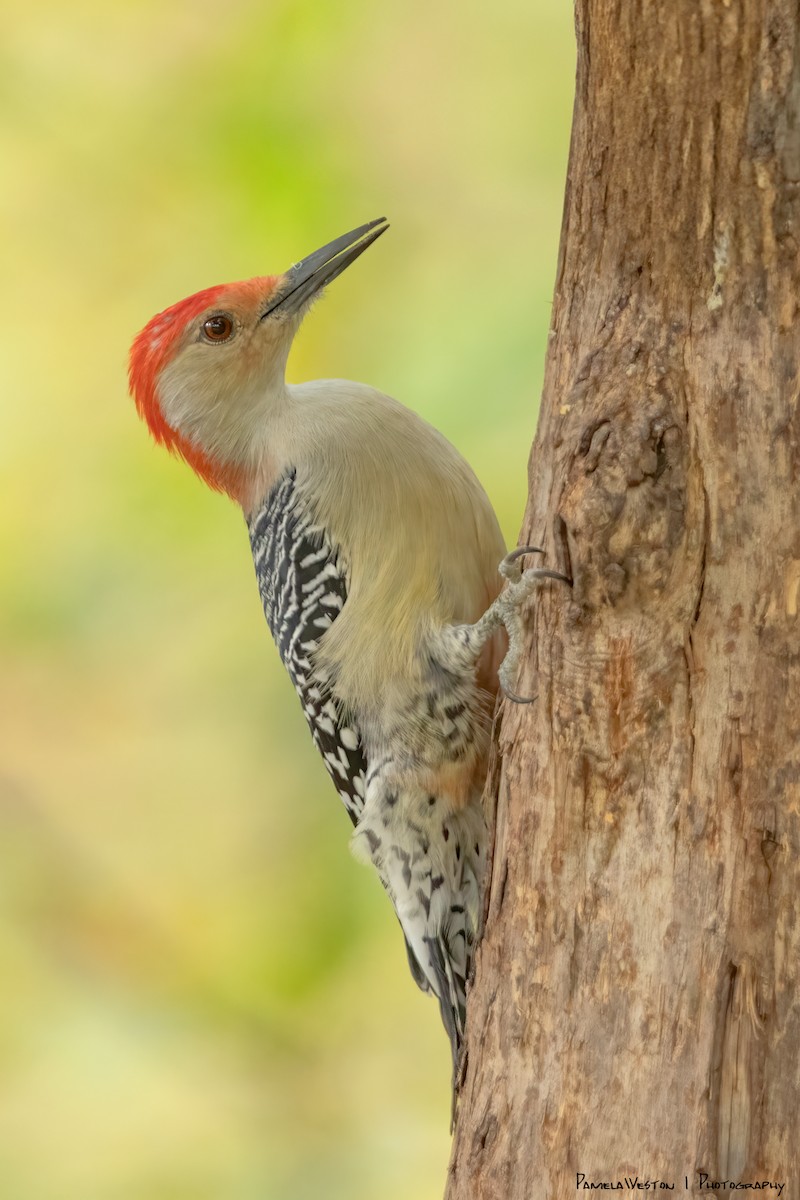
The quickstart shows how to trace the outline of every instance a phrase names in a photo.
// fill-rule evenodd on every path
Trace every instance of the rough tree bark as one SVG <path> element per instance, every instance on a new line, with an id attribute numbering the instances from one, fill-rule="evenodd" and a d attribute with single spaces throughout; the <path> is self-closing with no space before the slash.
<path id="1" fill-rule="evenodd" d="M 785 1182 L 783 1197 L 800 1197 L 800 514 L 800 262 L 800 19 L 797 0 L 577 0 L 578 77 L 564 219 L 543 403 L 530 466 L 531 493 L 521 540 L 547 546 L 549 563 L 573 572 L 573 593 L 552 582 L 541 589 L 518 691 L 539 696 L 531 707 L 506 706 L 502 722 L 495 853 L 486 929 L 469 1004 L 466 1069 L 447 1192 L 447 1200 L 540 1200 L 576 1194 L 578 1171 L 589 1180 L 662 1179 L 701 1195 L 699 1171 L 716 1180 Z"/>

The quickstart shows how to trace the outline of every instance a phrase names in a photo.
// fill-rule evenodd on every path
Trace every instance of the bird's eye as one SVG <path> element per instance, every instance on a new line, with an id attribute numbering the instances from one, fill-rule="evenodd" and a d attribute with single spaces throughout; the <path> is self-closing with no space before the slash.
<path id="1" fill-rule="evenodd" d="M 206 340 L 217 343 L 226 341 L 232 336 L 234 328 L 232 319 L 227 314 L 216 314 L 203 322 L 202 328 L 202 332 Z"/>

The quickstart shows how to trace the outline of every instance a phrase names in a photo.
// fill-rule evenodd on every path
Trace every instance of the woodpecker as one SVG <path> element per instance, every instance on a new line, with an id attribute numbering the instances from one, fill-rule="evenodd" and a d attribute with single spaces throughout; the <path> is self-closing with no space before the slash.
<path id="1" fill-rule="evenodd" d="M 401 922 L 412 974 L 419 987 L 437 997 L 456 1069 L 464 1031 L 466 988 L 480 926 L 487 834 L 481 801 L 491 715 L 499 681 L 510 695 L 519 654 L 521 608 L 538 578 L 564 578 L 548 570 L 521 571 L 521 550 L 508 556 L 490 501 L 467 463 L 445 438 L 410 409 L 364 384 L 329 379 L 290 385 L 284 373 L 292 341 L 314 298 L 389 228 L 384 217 L 353 229 L 282 273 L 204 289 L 156 315 L 132 342 L 129 375 L 131 393 L 156 442 L 183 458 L 208 485 L 229 495 L 244 511 L 266 621 L 298 695 L 314 741 L 353 824 L 352 849 L 375 868 Z"/>

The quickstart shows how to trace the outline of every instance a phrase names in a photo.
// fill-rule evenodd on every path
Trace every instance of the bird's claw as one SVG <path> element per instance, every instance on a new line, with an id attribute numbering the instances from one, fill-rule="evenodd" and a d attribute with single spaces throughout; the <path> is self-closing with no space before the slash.
<path id="1" fill-rule="evenodd" d="M 523 546 L 516 549 L 508 554 L 501 562 L 499 566 L 499 573 L 511 584 L 519 583 L 524 579 L 551 578 L 563 581 L 572 587 L 572 580 L 562 573 L 545 568 L 537 568 L 524 572 L 521 561 L 527 554 L 545 554 L 544 548 L 532 546 Z M 529 592 L 534 589 L 530 585 L 525 592 Z"/>
<path id="2" fill-rule="evenodd" d="M 506 687 L 501 680 L 500 685 L 500 689 L 504 697 L 513 703 L 521 705 L 528 705 L 534 703 L 538 696 L 526 697 L 521 697 Z"/>
<path id="3" fill-rule="evenodd" d="M 521 656 L 523 632 L 521 613 L 522 607 L 535 588 L 537 581 L 544 578 L 556 579 L 572 586 L 572 580 L 562 573 L 544 568 L 537 568 L 523 572 L 522 559 L 528 554 L 544 554 L 542 547 L 524 546 L 512 551 L 500 564 L 499 571 L 507 582 L 496 602 L 498 615 L 508 633 L 509 648 L 498 674 L 501 691 L 511 702 L 518 704 L 532 704 L 537 697 L 521 697 L 510 686 L 510 680 L 516 676 Z"/>
<path id="4" fill-rule="evenodd" d="M 532 546 L 524 546 L 516 549 L 508 554 L 501 562 L 499 566 L 499 573 L 510 583 L 519 582 L 523 575 L 522 560 L 527 554 L 545 554 L 544 548 Z"/>

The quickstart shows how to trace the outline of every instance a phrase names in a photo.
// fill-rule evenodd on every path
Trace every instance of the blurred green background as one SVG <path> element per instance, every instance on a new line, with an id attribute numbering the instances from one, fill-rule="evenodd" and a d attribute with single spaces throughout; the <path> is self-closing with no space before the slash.
<path id="1" fill-rule="evenodd" d="M 47 1 L 3 6 L 0 75 L 4 279 L 0 368 L 0 576 L 0 1197 L 15 1200 L 427 1200 L 441 1195 L 449 1149 L 449 1053 L 436 1007 L 412 985 L 397 925 L 375 879 L 347 854 L 348 822 L 316 756 L 264 625 L 241 515 L 151 444 L 125 393 L 129 339 L 157 310 L 208 284 L 279 270 L 348 228 L 385 212 L 393 228 L 315 307 L 290 360 L 290 379 L 340 375 L 370 382 L 415 407 L 449 436 L 478 470 L 512 543 L 521 521 L 555 270 L 573 83 L 572 12 L 567 0 L 262 1 Z"/>

